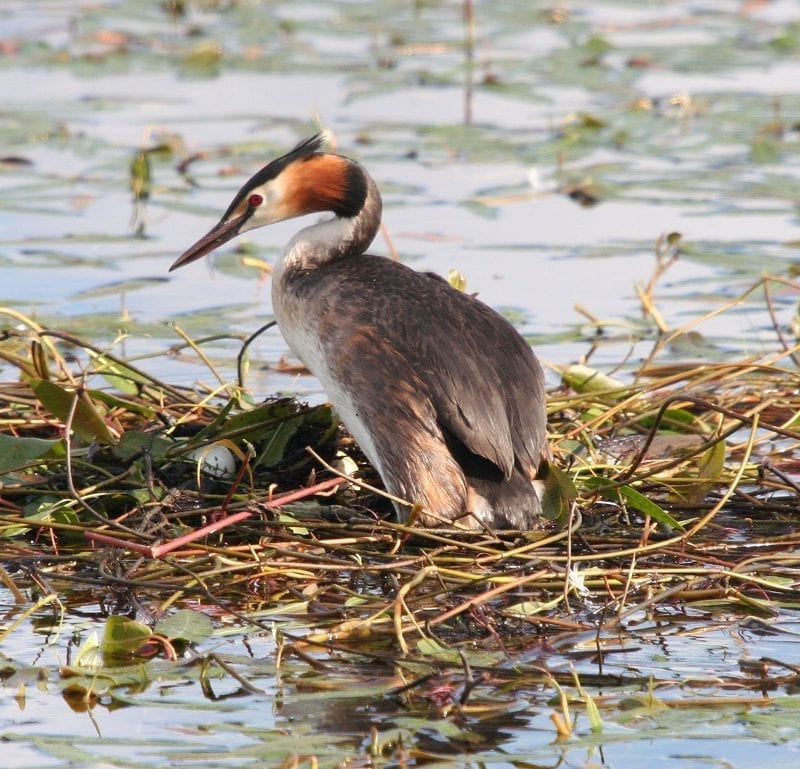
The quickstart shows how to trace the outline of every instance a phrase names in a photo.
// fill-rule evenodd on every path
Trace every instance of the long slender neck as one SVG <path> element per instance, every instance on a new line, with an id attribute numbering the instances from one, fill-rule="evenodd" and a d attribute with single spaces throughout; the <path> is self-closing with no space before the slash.
<path id="1" fill-rule="evenodd" d="M 367 188 L 367 194 L 362 207 L 357 214 L 351 217 L 336 217 L 308 226 L 297 233 L 288 244 L 281 260 L 280 271 L 312 270 L 339 259 L 363 254 L 372 242 L 380 226 L 382 207 L 381 197 L 377 187 L 369 175 L 358 165 L 354 164 L 359 172 L 363 174 Z"/>

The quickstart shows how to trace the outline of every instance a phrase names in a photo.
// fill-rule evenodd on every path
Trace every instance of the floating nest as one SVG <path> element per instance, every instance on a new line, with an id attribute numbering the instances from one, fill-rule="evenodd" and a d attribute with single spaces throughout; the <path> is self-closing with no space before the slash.
<path id="1" fill-rule="evenodd" d="M 796 605 L 800 495 L 797 483 L 800 399 L 794 349 L 781 336 L 777 352 L 734 362 L 658 364 L 658 356 L 675 338 L 662 331 L 650 357 L 622 383 L 583 364 L 561 371 L 562 385 L 549 394 L 549 421 L 555 458 L 549 516 L 536 531 L 427 530 L 396 522 L 376 476 L 326 405 L 311 407 L 290 398 L 254 402 L 240 382 L 207 392 L 170 386 L 132 364 L 71 335 L 47 329 L 8 309 L 1 311 L 14 323 L 0 336 L 0 359 L 17 374 L 0 386 L 0 578 L 14 594 L 35 583 L 46 598 L 66 590 L 115 614 L 150 624 L 176 606 L 196 608 L 247 628 L 275 631 L 275 620 L 287 621 L 280 642 L 304 659 L 345 652 L 394 663 L 433 660 L 439 665 L 465 666 L 465 652 L 512 660 L 543 644 L 602 652 L 637 617 L 700 610 L 766 619 Z M 764 685 L 762 669 L 752 686 Z"/>

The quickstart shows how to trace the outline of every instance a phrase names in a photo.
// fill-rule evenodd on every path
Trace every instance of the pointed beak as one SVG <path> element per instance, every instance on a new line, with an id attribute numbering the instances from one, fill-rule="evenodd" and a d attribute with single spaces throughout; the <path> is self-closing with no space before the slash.
<path id="1" fill-rule="evenodd" d="M 206 234 L 184 252 L 170 267 L 169 272 L 173 271 L 206 255 L 233 238 L 239 233 L 243 225 L 252 214 L 252 210 L 248 208 L 243 214 L 228 220 L 223 220 L 216 225 Z"/>

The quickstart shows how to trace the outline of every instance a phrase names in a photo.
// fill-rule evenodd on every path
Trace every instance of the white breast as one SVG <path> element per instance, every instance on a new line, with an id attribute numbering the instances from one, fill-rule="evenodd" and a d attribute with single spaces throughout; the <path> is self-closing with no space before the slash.
<path id="1" fill-rule="evenodd" d="M 332 376 L 320 338 L 315 332 L 313 315 L 308 308 L 297 307 L 283 288 L 283 277 L 285 270 L 285 260 L 281 260 L 273 272 L 272 292 L 273 310 L 283 337 L 292 351 L 319 380 L 334 409 L 365 455 L 381 476 L 384 476 L 379 454 L 367 425 L 362 419 L 358 407 L 346 385 Z"/>

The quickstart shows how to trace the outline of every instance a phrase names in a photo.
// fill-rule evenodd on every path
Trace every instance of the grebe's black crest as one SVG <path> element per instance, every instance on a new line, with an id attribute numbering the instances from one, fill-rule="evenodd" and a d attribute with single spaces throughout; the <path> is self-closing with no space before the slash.
<path id="1" fill-rule="evenodd" d="M 324 157 L 339 158 L 335 155 L 324 155 L 324 149 L 327 139 L 326 134 L 321 132 L 299 143 L 294 149 L 282 156 L 271 161 L 249 179 L 237 193 L 221 219 L 226 220 L 238 209 L 255 188 L 261 187 L 270 181 L 276 179 L 292 167 L 300 168 L 303 164 Z M 339 217 L 351 217 L 356 215 L 363 207 L 367 192 L 366 178 L 361 168 L 352 161 L 342 158 L 346 163 L 342 170 L 343 178 L 332 182 L 341 188 L 335 195 L 329 195 L 326 201 L 330 203 L 330 210 Z M 319 176 L 319 184 L 324 183 L 324 175 L 316 168 L 314 173 Z"/>
<path id="2" fill-rule="evenodd" d="M 251 177 L 236 194 L 228 208 L 222 217 L 223 220 L 228 219 L 231 215 L 241 204 L 254 188 L 259 187 L 271 180 L 278 178 L 289 165 L 296 162 L 300 162 L 322 152 L 326 142 L 326 135 L 321 132 L 296 145 L 291 151 L 282 156 L 271 161 Z"/>

